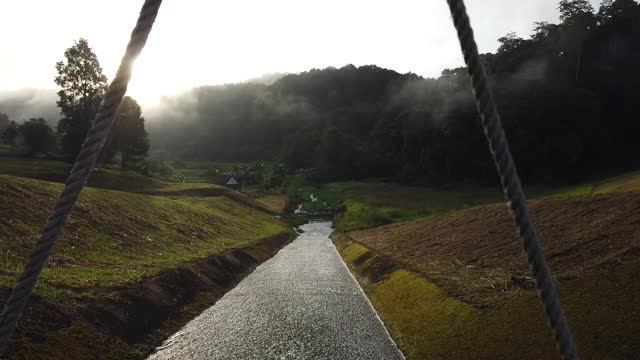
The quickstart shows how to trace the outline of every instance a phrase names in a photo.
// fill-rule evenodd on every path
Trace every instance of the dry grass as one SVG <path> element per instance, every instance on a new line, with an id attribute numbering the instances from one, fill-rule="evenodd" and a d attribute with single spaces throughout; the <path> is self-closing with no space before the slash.
<path id="1" fill-rule="evenodd" d="M 633 191 L 640 191 L 640 173 L 636 172 L 616 177 L 608 180 L 595 186 L 594 193 L 624 192 Z"/>
<path id="2" fill-rule="evenodd" d="M 503 294 L 501 301 L 486 303 L 481 307 L 475 306 L 451 294 L 448 287 L 438 286 L 418 273 L 389 265 L 391 258 L 377 254 L 343 235 L 334 240 L 341 254 L 358 279 L 395 340 L 408 359 L 552 359 L 558 356 L 535 290 L 518 288 Z M 636 311 L 640 297 L 640 261 L 636 259 L 606 270 L 599 268 L 586 269 L 578 276 L 560 281 L 560 291 L 564 306 L 583 358 L 635 359 L 640 348 L 640 341 L 636 336 L 640 331 L 640 314 Z"/>
<path id="3" fill-rule="evenodd" d="M 503 298 L 502 293 L 513 281 L 528 275 L 529 271 L 509 210 L 504 204 L 496 204 L 457 211 L 446 215 L 349 233 L 353 239 L 383 255 L 392 257 L 408 269 L 412 269 L 464 300 L 479 305 Z M 538 232 L 550 265 L 557 277 L 572 277 L 580 274 L 583 270 L 609 266 L 637 258 L 640 252 L 640 193 L 622 193 L 580 197 L 531 201 L 531 213 L 537 226 Z"/>
<path id="4" fill-rule="evenodd" d="M 275 213 L 282 214 L 286 212 L 288 204 L 288 199 L 286 195 L 272 194 L 256 194 L 252 196 L 256 201 L 264 206 L 268 209 Z"/>
<path id="5" fill-rule="evenodd" d="M 357 276 L 392 335 L 409 359 L 536 359 L 557 358 L 557 353 L 545 320 L 510 213 L 503 203 L 460 210 L 424 219 L 353 232 L 338 238 L 336 242 L 343 257 Z M 635 359 L 640 348 L 640 312 L 636 311 L 640 303 L 640 192 L 633 192 L 639 182 L 636 174 L 602 182 L 592 189 L 596 195 L 578 196 L 574 194 L 530 202 L 531 212 L 578 345 L 582 358 Z"/>

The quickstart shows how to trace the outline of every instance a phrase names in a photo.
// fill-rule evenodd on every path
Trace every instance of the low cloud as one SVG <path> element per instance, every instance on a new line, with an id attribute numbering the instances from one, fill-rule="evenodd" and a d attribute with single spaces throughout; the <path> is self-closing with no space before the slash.
<path id="1" fill-rule="evenodd" d="M 57 91 L 53 89 L 36 89 L 29 88 L 20 90 L 4 91 L 0 91 L 0 112 L 7 113 L 11 121 L 22 121 L 31 118 L 45 118 L 51 124 L 56 124 L 60 117 L 60 112 L 56 105 L 57 97 Z"/>

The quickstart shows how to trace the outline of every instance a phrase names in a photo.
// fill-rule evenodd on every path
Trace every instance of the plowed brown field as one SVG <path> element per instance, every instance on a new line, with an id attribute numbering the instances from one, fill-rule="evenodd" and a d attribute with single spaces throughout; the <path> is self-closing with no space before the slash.
<path id="1" fill-rule="evenodd" d="M 407 268 L 420 273 L 455 297 L 479 307 L 509 298 L 505 293 L 532 286 L 521 244 L 508 208 L 503 204 L 492 204 L 458 211 L 445 215 L 404 223 L 394 224 L 372 229 L 353 232 L 349 234 L 354 240 L 381 254 L 392 258 Z M 622 263 L 640 258 L 640 193 L 629 192 L 569 198 L 557 198 L 530 202 L 530 211 L 536 225 L 549 264 L 557 280 L 573 278 L 588 270 L 607 271 Z"/>

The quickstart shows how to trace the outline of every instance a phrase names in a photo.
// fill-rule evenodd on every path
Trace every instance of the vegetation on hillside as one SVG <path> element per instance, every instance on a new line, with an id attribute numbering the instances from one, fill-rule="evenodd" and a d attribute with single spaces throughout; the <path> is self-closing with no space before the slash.
<path id="1" fill-rule="evenodd" d="M 480 125 L 465 68 L 446 69 L 438 79 L 424 79 L 414 74 L 401 74 L 374 66 L 316 69 L 296 75 L 287 75 L 270 85 L 246 84 L 201 87 L 166 102 L 166 109 L 151 131 L 155 146 L 179 157 L 212 161 L 282 160 L 289 170 L 310 169 L 316 180 L 329 181 L 381 177 L 404 181 L 424 180 L 432 184 L 469 180 L 495 184 L 497 180 Z M 557 183 L 576 182 L 590 176 L 638 168 L 639 146 L 635 136 L 639 131 L 640 71 L 636 64 L 640 62 L 640 34 L 637 30 L 640 7 L 634 0 L 605 0 L 596 12 L 586 0 L 562 0 L 559 5 L 562 21 L 557 24 L 537 22 L 532 37 L 525 39 L 511 33 L 499 39 L 500 47 L 496 52 L 482 55 L 492 78 L 497 100 L 519 170 L 527 183 Z"/>
<path id="2" fill-rule="evenodd" d="M 269 214 L 243 205 L 226 196 L 202 197 L 193 192 L 186 192 L 187 196 L 176 197 L 172 189 L 161 189 L 175 197 L 152 196 L 91 188 L 86 188 L 68 222 L 42 275 L 38 290 L 68 293 L 91 291 L 94 286 L 118 286 L 156 274 L 164 269 L 173 268 L 219 253 L 251 244 L 259 240 L 286 232 L 287 227 Z M 55 198 L 63 186 L 59 184 L 10 176 L 0 175 L 0 193 L 3 204 L 0 217 L 1 286 L 11 286 L 31 249 L 34 237 L 40 232 Z"/>
<path id="3" fill-rule="evenodd" d="M 311 181 L 302 174 L 286 176 L 282 189 L 294 206 L 300 205 L 303 212 L 313 216 L 335 214 L 335 224 L 338 231 L 345 232 L 369 228 L 443 214 L 456 210 L 505 201 L 501 189 L 496 186 L 483 186 L 466 183 L 451 183 L 447 185 L 427 186 L 413 186 L 394 182 L 371 179 L 363 181 L 356 181 L 321 183 Z M 529 186 L 525 189 L 529 199 L 541 199 L 551 197 L 571 197 L 585 195 L 591 195 L 614 191 L 628 191 L 640 189 L 640 177 L 636 171 L 618 176 L 594 179 L 573 185 L 556 186 L 542 185 Z"/>

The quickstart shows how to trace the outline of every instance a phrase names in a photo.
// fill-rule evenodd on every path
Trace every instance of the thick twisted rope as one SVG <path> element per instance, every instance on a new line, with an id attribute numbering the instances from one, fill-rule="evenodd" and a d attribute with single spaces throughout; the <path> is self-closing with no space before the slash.
<path id="1" fill-rule="evenodd" d="M 98 112 L 84 141 L 75 163 L 65 183 L 64 189 L 56 203 L 55 208 L 42 232 L 18 281 L 5 305 L 0 318 L 0 355 L 4 353 L 11 335 L 53 247 L 55 240 L 61 231 L 79 196 L 82 191 L 102 147 L 114 121 L 115 114 L 126 92 L 131 75 L 133 63 L 145 45 L 149 34 L 155 21 L 162 0 L 145 0 L 135 27 L 116 75 L 106 92 Z"/>
<path id="2" fill-rule="evenodd" d="M 537 237 L 533 223 L 529 215 L 525 195 L 513 160 L 493 97 L 488 85 L 488 79 L 484 65 L 479 55 L 470 21 L 463 0 L 447 0 L 465 59 L 485 134 L 502 183 L 502 187 L 507 199 L 520 235 L 530 268 L 534 277 L 544 309 L 560 353 L 566 359 L 578 359 L 578 354 L 566 319 L 561 307 L 558 294 Z"/>

